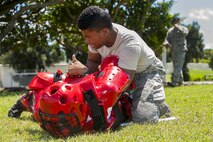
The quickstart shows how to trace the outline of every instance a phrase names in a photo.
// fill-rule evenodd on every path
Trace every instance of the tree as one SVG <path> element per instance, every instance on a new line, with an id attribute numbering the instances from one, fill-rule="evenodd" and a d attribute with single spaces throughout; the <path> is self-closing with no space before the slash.
<path id="1" fill-rule="evenodd" d="M 62 2 L 61 0 L 56 0 L 51 2 L 41 1 L 11 0 L 9 1 L 5 0 L 1 1 L 0 12 L 1 17 L 0 20 L 1 24 L 0 29 L 1 29 L 0 38 L 0 46 L 1 62 L 6 63 L 10 65 L 18 72 L 34 72 L 39 66 L 41 64 L 49 65 L 62 59 L 63 59 L 63 55 L 59 46 L 60 45 L 54 44 L 50 45 L 48 41 L 49 35 L 46 27 L 44 23 L 46 21 L 42 21 L 39 19 L 40 15 L 45 14 L 45 7 L 53 5 Z"/>
<path id="2" fill-rule="evenodd" d="M 6 30 L 0 33 L 4 33 L 4 37 L 0 43 L 0 54 L 3 55 L 4 53 L 4 59 L 2 56 L 1 59 L 2 63 L 9 63 L 13 68 L 17 70 L 26 69 L 28 65 L 32 65 L 32 67 L 27 68 L 32 70 L 36 68 L 40 62 L 45 62 L 38 59 L 42 59 L 40 53 L 36 53 L 36 60 L 27 60 L 26 66 L 19 65 L 17 69 L 17 64 L 24 64 L 19 60 L 15 61 L 11 60 L 11 62 L 5 59 L 11 58 L 15 59 L 15 57 L 9 57 L 16 54 L 7 54 L 8 52 L 19 51 L 14 49 L 26 47 L 27 48 L 30 44 L 32 49 L 37 47 L 38 45 L 40 48 L 51 49 L 44 53 L 50 53 L 51 50 L 60 51 L 56 54 L 61 58 L 56 58 L 53 56 L 45 55 L 46 62 L 45 60 L 47 66 L 62 59 L 61 54 L 62 50 L 64 50 L 68 61 L 72 54 L 78 50 L 82 50 L 84 56 L 85 52 L 83 49 L 87 46 L 83 44 L 83 41 L 79 31 L 76 26 L 77 17 L 82 10 L 90 4 L 95 3 L 90 0 L 84 1 L 76 1 L 68 0 L 63 2 L 62 0 L 56 0 L 52 2 L 38 1 L 28 1 L 11 1 L 11 3 L 16 3 L 11 6 L 12 11 L 16 12 L 14 7 L 19 7 L 17 13 L 21 13 L 18 17 L 16 14 L 11 14 L 10 9 L 8 18 L 16 19 L 16 23 L 10 31 Z M 8 24 L 4 25 L 1 25 L 0 28 L 7 29 L 6 27 L 12 24 Z M 52 4 L 52 6 L 47 6 L 48 4 Z M 36 52 L 38 50 L 33 50 Z M 31 57 L 30 55 L 27 57 Z M 60 3 L 57 5 L 55 4 Z"/>
<path id="3" fill-rule="evenodd" d="M 210 59 L 209 66 L 213 71 L 213 55 Z"/>
<path id="4" fill-rule="evenodd" d="M 0 35 L 0 43 L 6 35 L 10 32 L 11 32 L 17 22 L 17 20 L 23 16 L 30 15 L 25 13 L 28 13 L 33 14 L 38 13 L 42 8 L 53 5 L 59 3 L 63 2 L 63 0 L 57 0 L 50 2 L 46 2 L 45 0 L 41 1 L 37 1 L 21 0 L 3 0 L 1 1 L 0 10 L 0 22 L 5 24 L 1 28 L 2 31 Z"/>
<path id="5" fill-rule="evenodd" d="M 189 68 L 188 70 L 187 64 L 193 60 L 194 58 L 198 63 L 199 59 L 203 58 L 203 54 L 204 54 L 203 50 L 204 46 L 203 41 L 203 35 L 204 34 L 200 33 L 200 24 L 199 26 L 198 22 L 193 22 L 192 24 L 187 26 L 189 30 L 189 32 L 186 38 L 187 42 L 187 44 L 188 52 L 186 53 L 185 60 L 183 68 L 184 81 L 189 81 L 190 79 L 189 72 Z"/>

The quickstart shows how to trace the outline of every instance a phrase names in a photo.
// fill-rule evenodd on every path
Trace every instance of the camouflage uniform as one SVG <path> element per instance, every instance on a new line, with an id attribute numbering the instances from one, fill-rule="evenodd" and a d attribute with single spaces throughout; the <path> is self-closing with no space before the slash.
<path id="1" fill-rule="evenodd" d="M 187 49 L 186 37 L 188 33 L 188 29 L 185 27 L 178 24 L 176 27 L 173 27 L 168 30 L 167 36 L 165 41 L 164 44 L 168 44 L 171 45 L 171 54 L 173 65 L 173 71 L 174 69 L 172 76 L 172 80 L 171 84 L 174 86 L 181 85 L 183 80 L 182 69 L 185 60 L 185 56 Z"/>
<path id="2" fill-rule="evenodd" d="M 132 118 L 134 122 L 144 123 L 145 122 L 158 122 L 159 118 L 166 113 L 170 112 L 169 108 L 164 101 L 165 99 L 165 94 L 163 84 L 163 78 L 165 75 L 165 71 L 162 62 L 157 58 L 156 57 L 153 64 L 143 71 L 135 74 L 134 81 L 136 84 L 137 91 L 131 96 L 133 97 L 132 104 Z"/>

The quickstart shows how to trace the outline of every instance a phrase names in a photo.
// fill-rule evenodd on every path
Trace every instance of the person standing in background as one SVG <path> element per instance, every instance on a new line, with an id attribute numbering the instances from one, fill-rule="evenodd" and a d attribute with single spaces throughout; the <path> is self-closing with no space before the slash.
<path id="1" fill-rule="evenodd" d="M 173 27 L 172 27 L 168 30 L 167 35 L 163 44 L 165 46 L 168 48 L 171 48 L 171 57 L 173 64 L 173 72 L 171 82 L 168 82 L 167 85 L 171 87 L 174 87 L 182 85 L 183 81 L 183 76 L 182 69 L 185 59 L 186 52 L 188 51 L 187 46 L 186 37 L 188 33 L 188 29 L 180 24 L 180 19 L 179 17 L 175 17 L 174 19 L 173 17 L 172 23 Z"/>

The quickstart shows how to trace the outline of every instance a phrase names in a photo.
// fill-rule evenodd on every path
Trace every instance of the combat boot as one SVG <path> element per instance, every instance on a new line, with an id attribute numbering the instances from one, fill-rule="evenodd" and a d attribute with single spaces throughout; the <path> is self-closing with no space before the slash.
<path id="1" fill-rule="evenodd" d="M 18 118 L 22 115 L 21 114 L 25 109 L 25 108 L 22 104 L 20 99 L 15 103 L 17 104 L 14 104 L 12 108 L 8 111 L 8 117 L 11 117 Z"/>
<path id="2" fill-rule="evenodd" d="M 171 117 L 171 111 L 167 103 L 164 102 L 158 105 L 160 113 L 160 117 L 164 116 L 167 117 Z"/>

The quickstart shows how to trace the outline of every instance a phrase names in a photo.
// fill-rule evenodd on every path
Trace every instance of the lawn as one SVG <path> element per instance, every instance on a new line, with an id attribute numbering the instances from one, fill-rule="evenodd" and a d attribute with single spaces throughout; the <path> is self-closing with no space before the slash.
<path id="1" fill-rule="evenodd" d="M 190 77 L 192 81 L 200 81 L 209 80 L 213 80 L 213 75 L 213 70 L 190 70 Z M 205 79 L 205 75 L 212 75 L 212 76 L 209 76 L 209 77 Z"/>
<path id="2" fill-rule="evenodd" d="M 190 81 L 211 81 L 209 80 L 213 81 L 213 70 L 189 70 L 190 77 Z M 167 74 L 166 77 L 166 82 L 171 82 L 171 74 Z M 205 75 L 210 75 L 212 76 L 208 76 L 205 80 Z"/>
<path id="3" fill-rule="evenodd" d="M 165 88 L 166 93 L 167 97 L 167 102 L 170 106 L 174 115 L 180 119 L 166 122 L 160 122 L 157 124 L 135 124 L 123 127 L 121 127 L 115 131 L 100 132 L 92 133 L 82 133 L 75 136 L 70 137 L 66 139 L 57 139 L 52 137 L 47 133 L 40 128 L 38 124 L 31 119 L 31 114 L 27 112 L 23 113 L 20 119 L 7 118 L 7 113 L 8 109 L 12 106 L 19 97 L 22 92 L 14 92 L 0 91 L 0 118 L 1 122 L 0 129 L 0 142 L 21 141 L 55 141 L 59 142 L 64 141 L 73 141 L 86 142 L 90 141 L 101 142 L 134 142 L 138 141 L 149 142 L 178 142 L 200 142 L 202 141 L 209 142 L 213 141 L 213 85 L 196 85 L 192 86 L 185 86 L 174 88 Z"/>

